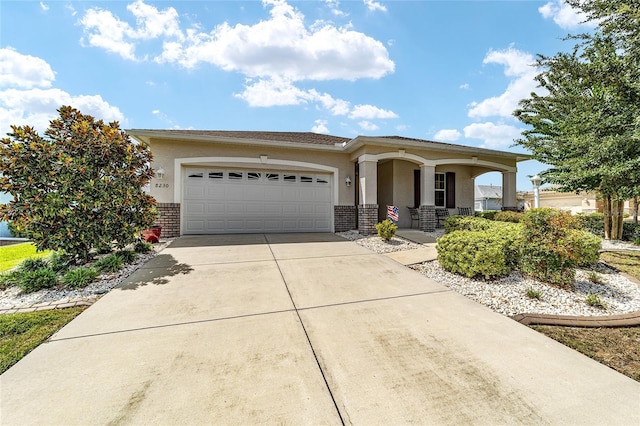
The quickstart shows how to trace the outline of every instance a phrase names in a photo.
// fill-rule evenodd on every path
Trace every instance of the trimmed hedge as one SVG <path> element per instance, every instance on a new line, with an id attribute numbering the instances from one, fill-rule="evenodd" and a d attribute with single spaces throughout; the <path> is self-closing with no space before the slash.
<path id="1" fill-rule="evenodd" d="M 513 235 L 496 233 L 490 230 L 480 231 L 454 231 L 445 235 L 439 239 L 436 247 L 438 254 L 438 261 L 445 270 L 469 277 L 483 276 L 486 280 L 509 274 L 515 265 L 513 254 L 514 240 Z"/>
<path id="2" fill-rule="evenodd" d="M 499 211 L 494 214 L 493 221 L 507 222 L 516 223 L 520 223 L 524 214 L 520 212 L 508 211 Z"/>
<path id="3" fill-rule="evenodd" d="M 489 210 L 485 211 L 476 211 L 474 216 L 490 220 L 493 220 L 495 215 L 498 212 L 496 211 Z"/>

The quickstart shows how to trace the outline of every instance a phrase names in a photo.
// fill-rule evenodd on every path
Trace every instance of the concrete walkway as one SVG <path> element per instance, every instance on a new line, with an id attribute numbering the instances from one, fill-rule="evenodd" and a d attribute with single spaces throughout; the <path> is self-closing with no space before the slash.
<path id="1" fill-rule="evenodd" d="M 0 377 L 0 424 L 370 424 L 640 424 L 640 384 L 512 320 L 498 314 L 387 258 L 331 234 L 183 236 L 133 274 L 122 288 L 114 289 Z"/>

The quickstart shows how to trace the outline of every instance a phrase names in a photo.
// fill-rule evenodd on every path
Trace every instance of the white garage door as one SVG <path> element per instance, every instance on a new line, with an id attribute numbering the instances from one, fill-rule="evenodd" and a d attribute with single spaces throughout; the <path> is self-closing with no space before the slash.
<path id="1" fill-rule="evenodd" d="M 198 169 L 186 168 L 184 178 L 184 193 L 183 234 L 289 232 L 331 232 L 331 218 L 333 209 L 331 175 L 310 173 L 235 169 Z"/>

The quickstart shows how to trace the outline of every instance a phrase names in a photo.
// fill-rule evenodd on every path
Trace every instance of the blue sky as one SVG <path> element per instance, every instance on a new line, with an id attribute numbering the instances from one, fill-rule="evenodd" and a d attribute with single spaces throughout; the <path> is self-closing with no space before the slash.
<path id="1" fill-rule="evenodd" d="M 1 1 L 0 6 L 0 134 L 7 134 L 10 124 L 29 124 L 43 131 L 60 105 L 71 104 L 84 112 L 109 121 L 118 120 L 123 128 L 308 131 L 351 137 L 358 135 L 396 135 L 504 150 L 526 152 L 512 145 L 524 127 L 511 115 L 519 100 L 535 90 L 535 54 L 549 55 L 572 48 L 570 43 L 561 40 L 565 35 L 589 30 L 578 15 L 560 0 L 532 1 L 390 1 L 356 0 L 293 1 L 275 0 L 251 1 Z M 531 190 L 529 178 L 547 167 L 531 160 L 519 165 L 518 190 Z M 475 183 L 501 185 L 499 173 L 481 175 Z"/>

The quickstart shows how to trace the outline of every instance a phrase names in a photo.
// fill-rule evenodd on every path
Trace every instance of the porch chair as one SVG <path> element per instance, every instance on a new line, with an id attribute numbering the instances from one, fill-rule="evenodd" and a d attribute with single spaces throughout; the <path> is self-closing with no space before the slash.
<path id="1" fill-rule="evenodd" d="M 458 207 L 458 215 L 468 216 L 472 216 L 473 214 L 472 208 L 468 207 Z"/>
<path id="2" fill-rule="evenodd" d="M 440 208 L 435 210 L 437 221 L 437 225 L 436 225 L 438 228 L 441 227 L 440 224 L 442 221 L 442 227 L 444 227 L 444 224 L 446 220 L 449 215 L 449 213 L 448 209 L 444 209 Z"/>
<path id="3" fill-rule="evenodd" d="M 413 228 L 414 221 L 415 222 L 417 222 L 419 228 L 419 215 L 418 208 L 412 207 L 407 207 L 410 213 L 411 223 L 411 228 Z"/>

